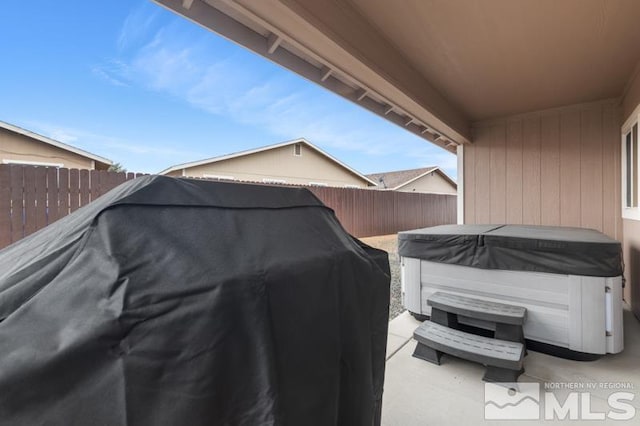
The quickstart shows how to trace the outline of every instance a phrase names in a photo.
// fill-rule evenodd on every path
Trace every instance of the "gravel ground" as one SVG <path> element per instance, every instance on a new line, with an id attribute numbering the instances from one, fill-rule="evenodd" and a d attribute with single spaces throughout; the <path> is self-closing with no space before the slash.
<path id="1" fill-rule="evenodd" d="M 393 234 L 391 235 L 361 238 L 364 243 L 371 246 L 388 252 L 391 272 L 391 288 L 389 321 L 391 320 L 400 314 L 405 310 L 401 302 L 400 264 L 397 245 L 397 234 Z"/>

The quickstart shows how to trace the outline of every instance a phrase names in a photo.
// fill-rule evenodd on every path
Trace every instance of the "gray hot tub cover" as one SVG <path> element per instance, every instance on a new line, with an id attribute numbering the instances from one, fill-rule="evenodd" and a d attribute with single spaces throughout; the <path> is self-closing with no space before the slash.
<path id="1" fill-rule="evenodd" d="M 606 277 L 614 277 L 622 275 L 623 270 L 622 251 L 620 243 L 595 230 L 580 228 L 518 225 L 443 225 L 434 227 L 402 232 L 398 235 L 399 251 L 400 256 L 417 258 L 431 261 L 479 268 L 552 273 L 574 275 Z"/>
<path id="2" fill-rule="evenodd" d="M 330 210 L 307 190 L 174 179 L 166 177 L 145 177 L 124 184 L 71 215 L 0 252 L 0 425 L 125 425 L 368 425 L 378 423 L 384 373 L 389 295 L 389 267 L 386 253 L 367 247 L 348 235 Z"/>

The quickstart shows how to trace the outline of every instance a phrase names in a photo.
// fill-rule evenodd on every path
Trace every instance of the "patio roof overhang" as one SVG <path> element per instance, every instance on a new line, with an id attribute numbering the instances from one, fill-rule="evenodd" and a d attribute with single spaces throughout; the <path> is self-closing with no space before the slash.
<path id="1" fill-rule="evenodd" d="M 622 96 L 628 82 L 638 71 L 640 32 L 640 2 L 633 0 L 584 0 L 512 2 L 508 0 L 453 2 L 410 0 L 395 2 L 383 0 L 155 0 L 160 4 L 350 100 L 426 139 L 454 153 L 457 145 L 472 142 L 471 123 L 478 121 L 566 105 Z"/>

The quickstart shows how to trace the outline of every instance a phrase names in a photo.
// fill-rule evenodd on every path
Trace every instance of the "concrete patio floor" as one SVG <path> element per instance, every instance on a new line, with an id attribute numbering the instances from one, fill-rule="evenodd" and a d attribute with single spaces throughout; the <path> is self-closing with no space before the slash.
<path id="1" fill-rule="evenodd" d="M 448 425 L 457 426 L 481 424 L 540 424 L 544 423 L 575 424 L 577 420 L 518 420 L 485 420 L 485 384 L 481 379 L 485 370 L 482 365 L 444 355 L 440 366 L 412 357 L 416 344 L 412 337 L 413 332 L 419 324 L 407 311 L 390 322 L 389 327 L 382 424 L 389 426 Z M 540 393 L 551 392 L 562 405 L 572 389 L 552 389 L 548 386 L 577 386 L 572 392 L 589 392 L 590 407 L 582 406 L 587 414 L 577 413 L 583 419 L 590 413 L 607 413 L 612 412 L 607 400 L 612 393 L 620 391 L 634 393 L 634 399 L 628 403 L 636 408 L 636 415 L 629 421 L 606 419 L 596 423 L 609 424 L 640 424 L 640 323 L 626 307 L 624 314 L 625 350 L 620 354 L 604 356 L 598 360 L 589 362 L 572 361 L 532 351 L 525 357 L 525 372 L 519 379 L 519 383 L 528 382 L 540 383 Z M 620 386 L 633 386 L 633 389 L 612 389 L 605 386 Z M 545 412 L 541 401 L 540 416 L 544 419 Z"/>

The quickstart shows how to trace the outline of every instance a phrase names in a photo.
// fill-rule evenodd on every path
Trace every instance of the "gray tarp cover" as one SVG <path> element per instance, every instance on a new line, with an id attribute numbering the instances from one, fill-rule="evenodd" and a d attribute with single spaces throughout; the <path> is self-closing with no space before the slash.
<path id="1" fill-rule="evenodd" d="M 579 228 L 519 225 L 444 225 L 399 233 L 399 255 L 406 257 L 410 257 L 437 262 L 487 269 L 496 269 L 590 276 L 611 277 L 622 275 L 623 270 L 622 251 L 620 243 L 595 230 Z"/>
<path id="2" fill-rule="evenodd" d="M 386 253 L 364 246 L 345 232 L 331 211 L 307 190 L 175 179 L 164 177 L 145 177 L 124 184 L 85 207 L 0 252 L 0 425 L 126 426 L 153 425 L 374 425 L 382 397 L 389 298 L 389 267 Z"/>

